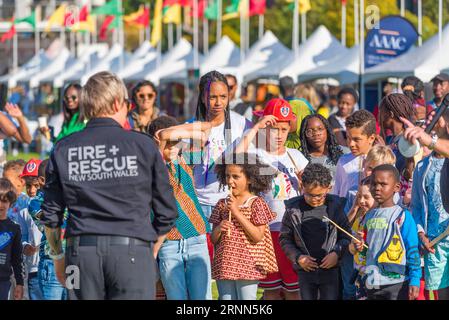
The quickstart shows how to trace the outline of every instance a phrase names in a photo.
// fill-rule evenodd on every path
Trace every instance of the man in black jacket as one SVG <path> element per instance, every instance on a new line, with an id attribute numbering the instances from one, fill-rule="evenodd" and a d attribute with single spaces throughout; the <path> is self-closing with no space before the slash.
<path id="1" fill-rule="evenodd" d="M 177 215 L 176 204 L 163 160 L 151 137 L 135 131 L 127 131 L 123 129 L 129 105 L 126 88 L 121 80 L 109 72 L 101 72 L 92 76 L 82 89 L 80 103 L 89 121 L 85 129 L 68 136 L 57 143 L 50 157 L 46 172 L 46 182 L 42 207 L 42 222 L 46 227 L 46 236 L 51 248 L 58 280 L 69 289 L 69 299 L 155 299 L 156 254 L 167 233 L 174 225 Z M 69 213 L 65 235 L 67 239 L 67 249 L 64 255 L 61 242 L 61 229 L 65 207 Z M 66 272 L 70 274 L 66 280 Z"/>
<path id="2" fill-rule="evenodd" d="M 332 177 L 328 169 L 319 164 L 310 164 L 305 168 L 301 178 L 303 192 L 302 196 L 292 199 L 286 204 L 286 211 L 282 223 L 280 238 L 281 247 L 292 262 L 299 275 L 299 286 L 301 290 L 301 296 L 303 300 L 315 300 L 319 297 L 323 300 L 336 300 L 339 296 L 339 277 L 338 262 L 350 243 L 348 236 L 339 230 L 332 224 L 327 222 L 327 218 L 335 222 L 350 233 L 349 221 L 343 211 L 345 200 L 334 195 L 330 195 Z"/>

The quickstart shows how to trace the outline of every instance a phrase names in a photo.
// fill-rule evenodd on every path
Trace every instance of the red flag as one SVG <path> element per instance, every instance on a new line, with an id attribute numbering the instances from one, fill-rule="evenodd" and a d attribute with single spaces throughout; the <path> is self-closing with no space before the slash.
<path id="1" fill-rule="evenodd" d="M 264 15 L 266 7 L 266 0 L 250 0 L 249 3 L 249 16 L 262 15 Z"/>
<path id="2" fill-rule="evenodd" d="M 109 29 L 110 24 L 114 21 L 115 16 L 111 15 L 107 15 L 103 23 L 100 28 L 99 36 L 100 40 L 107 40 L 107 32 Z"/>
<path id="3" fill-rule="evenodd" d="M 163 5 L 163 7 L 165 7 L 173 5 L 178 4 L 182 6 L 190 6 L 191 4 L 191 0 L 164 0 Z"/>
<path id="4" fill-rule="evenodd" d="M 6 42 L 4 41 L 9 40 L 13 38 L 16 33 L 16 31 L 15 27 L 14 22 L 13 22 L 10 29 L 5 33 L 2 36 L 0 40 L 1 43 Z"/>
<path id="5" fill-rule="evenodd" d="M 85 21 L 87 21 L 87 18 L 89 14 L 87 5 L 84 5 L 81 9 L 79 15 L 79 20 L 80 22 Z"/>
<path id="6" fill-rule="evenodd" d="M 150 12 L 149 8 L 145 8 L 143 14 L 137 17 L 133 22 L 140 25 L 147 27 L 148 27 L 150 18 Z"/>
<path id="7" fill-rule="evenodd" d="M 206 0 L 198 0 L 198 13 L 197 18 L 203 18 L 205 10 L 206 10 L 208 3 L 208 1 Z M 190 16 L 193 17 L 194 15 L 193 8 L 193 4 L 192 2 L 196 0 L 191 0 L 189 1 L 190 11 Z"/>
<path id="8" fill-rule="evenodd" d="M 347 4 L 347 0 L 341 0 L 342 5 L 345 6 Z"/>

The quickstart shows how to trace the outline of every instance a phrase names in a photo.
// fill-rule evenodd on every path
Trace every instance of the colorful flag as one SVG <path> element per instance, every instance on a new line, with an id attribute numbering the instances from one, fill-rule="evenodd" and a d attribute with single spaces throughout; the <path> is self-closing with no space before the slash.
<path id="1" fill-rule="evenodd" d="M 265 14 L 266 4 L 266 0 L 250 0 L 249 3 L 249 15 L 252 16 L 259 15 L 263 15 Z"/>
<path id="2" fill-rule="evenodd" d="M 197 18 L 203 18 L 204 15 L 207 7 L 208 7 L 207 0 L 199 0 L 198 3 L 198 13 Z M 189 4 L 190 8 L 190 16 L 193 17 L 194 17 L 193 6 L 193 1 L 197 1 L 195 0 L 190 0 Z M 214 0 L 215 3 L 218 0 Z"/>
<path id="3" fill-rule="evenodd" d="M 166 7 L 171 6 L 177 4 L 179 4 L 181 6 L 191 6 L 191 2 L 192 0 L 168 0 L 164 0 L 163 5 L 163 7 Z M 194 1 L 196 1 L 197 0 L 193 0 Z"/>
<path id="4" fill-rule="evenodd" d="M 55 25 L 64 26 L 65 20 L 66 8 L 66 4 L 63 4 L 58 7 L 58 8 L 50 17 L 47 22 L 46 29 L 45 27 L 45 32 L 49 32 L 52 26 Z"/>
<path id="5" fill-rule="evenodd" d="M 342 5 L 346 5 L 347 4 L 347 0 L 341 0 Z"/>
<path id="6" fill-rule="evenodd" d="M 29 17 L 28 15 L 27 17 L 15 20 L 14 23 L 15 24 L 22 22 L 26 22 L 30 24 L 33 28 L 33 30 L 35 29 L 36 25 L 36 15 L 34 10 Z"/>
<path id="7" fill-rule="evenodd" d="M 131 15 L 124 16 L 123 20 L 128 24 L 132 26 L 139 27 L 139 28 L 146 27 L 149 25 L 150 13 L 149 8 L 145 8 L 144 6 L 141 6 L 138 11 L 135 12 L 130 14 Z"/>
<path id="8" fill-rule="evenodd" d="M 217 20 L 218 18 L 218 0 L 215 0 L 209 4 L 204 12 L 205 15 L 207 19 L 212 20 Z"/>
<path id="9" fill-rule="evenodd" d="M 162 37 L 162 19 L 163 1 L 161 0 L 156 0 L 156 4 L 154 10 L 153 26 L 152 30 L 151 39 L 151 44 L 154 48 L 158 44 Z"/>
<path id="10" fill-rule="evenodd" d="M 310 0 L 298 0 L 299 9 L 299 13 L 302 14 L 307 12 L 311 10 L 311 7 Z"/>
<path id="11" fill-rule="evenodd" d="M 239 13 L 241 2 L 240 0 L 231 0 L 231 4 L 225 8 L 225 13 L 222 18 L 224 20 L 228 20 L 239 17 L 240 13 Z"/>
<path id="12" fill-rule="evenodd" d="M 92 11 L 92 15 L 109 15 L 118 16 L 123 15 L 122 9 L 118 0 L 112 0 L 101 6 L 93 10 Z"/>
<path id="13" fill-rule="evenodd" d="M 119 18 L 113 15 L 108 15 L 103 22 L 103 23 L 100 28 L 99 36 L 100 40 L 106 40 L 107 38 L 107 33 L 108 31 L 118 27 L 117 25 L 118 23 Z M 117 21 L 114 23 L 112 22 Z"/>
<path id="14" fill-rule="evenodd" d="M 0 40 L 1 43 L 6 42 L 4 41 L 9 40 L 13 38 L 16 33 L 15 26 L 14 18 L 13 17 L 12 23 L 10 28 L 7 32 L 3 34 Z"/>
<path id="15" fill-rule="evenodd" d="M 164 7 L 163 12 L 163 23 L 166 24 L 172 23 L 177 25 L 181 24 L 181 7 L 179 4 L 177 4 L 167 7 Z"/>

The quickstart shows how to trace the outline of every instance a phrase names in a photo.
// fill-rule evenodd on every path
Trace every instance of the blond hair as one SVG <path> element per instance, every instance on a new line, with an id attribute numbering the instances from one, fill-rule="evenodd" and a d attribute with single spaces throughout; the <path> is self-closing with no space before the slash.
<path id="1" fill-rule="evenodd" d="M 396 157 L 392 150 L 387 146 L 381 145 L 375 145 L 367 154 L 365 162 L 368 163 L 376 163 L 374 164 L 379 165 L 386 164 L 395 165 L 396 161 Z"/>
<path id="2" fill-rule="evenodd" d="M 80 98 L 80 108 L 85 117 L 89 119 L 107 115 L 111 115 L 115 113 L 113 105 L 115 101 L 122 103 L 128 98 L 127 90 L 122 80 L 114 74 L 110 72 L 99 72 L 90 77 L 87 82 L 82 88 Z"/>
<path id="3" fill-rule="evenodd" d="M 315 89 L 312 85 L 308 84 L 300 84 L 296 86 L 295 91 L 295 96 L 298 98 L 302 98 L 306 100 L 312 105 L 315 110 L 320 106 L 320 99 Z"/>

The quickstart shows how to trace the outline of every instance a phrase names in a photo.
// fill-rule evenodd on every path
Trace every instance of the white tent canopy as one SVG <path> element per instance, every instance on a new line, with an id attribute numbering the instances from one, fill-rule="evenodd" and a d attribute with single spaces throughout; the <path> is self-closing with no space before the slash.
<path id="1" fill-rule="evenodd" d="M 280 73 L 279 77 L 289 76 L 296 80 L 298 76 L 325 64 L 329 61 L 339 56 L 347 54 L 348 50 L 346 47 L 342 46 L 340 42 L 333 36 L 325 26 L 321 25 L 316 29 L 304 43 L 299 46 L 298 51 L 298 55 L 293 59 L 290 62 Z"/>
<path id="2" fill-rule="evenodd" d="M 201 65 L 201 74 L 204 74 L 210 71 L 215 70 L 220 71 L 229 70 L 229 68 L 238 68 L 240 61 L 240 50 L 229 37 L 225 35 L 221 39 L 209 52 L 209 55 L 206 57 Z"/>
<path id="3" fill-rule="evenodd" d="M 121 78 L 128 81 L 139 80 L 144 78 L 144 76 L 148 74 L 155 69 L 155 62 L 157 57 L 157 53 L 155 49 L 147 42 L 143 42 L 145 43 L 133 53 L 129 63 L 126 64 L 125 67 L 117 72 L 117 75 Z M 145 45 L 145 51 L 141 50 Z"/>
<path id="4" fill-rule="evenodd" d="M 100 60 L 98 64 L 92 66 L 92 69 L 82 75 L 80 79 L 83 86 L 90 77 L 96 73 L 103 71 L 107 71 L 116 72 L 119 70 L 122 58 L 125 66 L 126 62 L 127 63 L 131 56 L 123 50 L 125 49 L 119 44 L 114 44 L 104 58 Z"/>
<path id="5" fill-rule="evenodd" d="M 34 56 L 27 62 L 19 68 L 17 72 L 5 75 L 0 78 L 0 83 L 7 83 L 8 87 L 15 87 L 21 79 L 26 79 L 40 70 L 40 68 L 44 67 L 52 61 L 48 57 L 43 49 L 41 49 L 38 54 Z"/>
<path id="6" fill-rule="evenodd" d="M 71 57 L 68 49 L 64 47 L 55 59 L 48 64 L 45 68 L 41 68 L 41 70 L 30 78 L 30 87 L 33 88 L 37 87 L 42 80 L 51 77 L 53 77 L 64 70 L 67 65 L 72 64 L 75 59 Z"/>
<path id="7" fill-rule="evenodd" d="M 271 31 L 267 31 L 262 38 L 253 45 L 238 70 L 239 74 L 246 82 L 261 77 L 278 76 L 280 72 L 288 60 L 291 59 L 291 51 L 281 43 L 275 35 Z"/>
<path id="8" fill-rule="evenodd" d="M 76 61 L 76 62 L 67 67 L 65 71 L 59 75 L 54 78 L 53 83 L 54 87 L 62 87 L 65 82 L 69 82 L 78 81 L 84 73 L 91 69 L 91 67 L 99 63 L 102 58 L 106 55 L 107 51 L 103 46 L 89 46 Z"/>
<path id="9" fill-rule="evenodd" d="M 357 45 L 348 50 L 346 54 L 338 56 L 327 63 L 312 70 L 306 72 L 298 76 L 298 81 L 301 82 L 314 80 L 318 79 L 322 79 L 331 78 L 336 80 L 342 85 L 355 83 L 359 81 L 359 73 L 360 75 L 359 66 L 359 46 Z"/>
<path id="10" fill-rule="evenodd" d="M 190 43 L 185 39 L 181 38 L 172 50 L 165 55 L 161 64 L 157 69 L 150 73 L 145 76 L 145 79 L 153 81 L 155 83 L 159 83 L 159 80 L 168 78 L 172 79 L 186 79 L 188 69 L 193 69 L 194 65 L 194 49 Z M 203 58 L 201 54 L 197 53 L 198 55 L 199 64 L 201 65 Z"/>
<path id="11" fill-rule="evenodd" d="M 373 67 L 367 70 L 364 76 L 366 82 L 383 79 L 390 77 L 404 78 L 404 77 L 413 75 L 425 82 L 429 81 L 437 74 L 445 69 L 449 69 L 449 59 L 447 59 L 447 52 L 449 52 L 449 24 L 443 29 L 442 36 L 442 47 L 439 48 L 438 34 L 434 36 L 427 41 L 420 47 L 411 49 L 406 53 L 395 59 Z"/>

